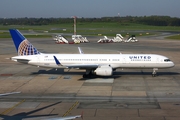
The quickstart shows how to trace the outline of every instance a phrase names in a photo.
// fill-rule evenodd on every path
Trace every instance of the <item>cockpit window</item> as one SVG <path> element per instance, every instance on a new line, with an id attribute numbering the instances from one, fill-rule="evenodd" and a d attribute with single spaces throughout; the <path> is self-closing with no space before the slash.
<path id="1" fill-rule="evenodd" d="M 165 62 L 172 61 L 169 59 L 164 59 Z"/>

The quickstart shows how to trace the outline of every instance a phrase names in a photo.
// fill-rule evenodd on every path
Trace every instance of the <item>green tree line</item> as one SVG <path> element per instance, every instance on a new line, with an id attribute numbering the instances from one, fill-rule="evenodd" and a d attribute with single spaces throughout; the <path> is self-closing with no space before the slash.
<path id="1" fill-rule="evenodd" d="M 77 18 L 77 22 L 79 23 L 84 22 L 116 22 L 121 24 L 132 23 L 143 24 L 147 25 L 160 26 L 180 26 L 180 18 L 165 16 L 144 16 L 140 17 L 134 16 L 136 17 L 130 16 L 126 16 L 124 17 L 111 17 L 93 18 Z M 0 24 L 3 25 L 48 25 L 70 23 L 74 23 L 73 18 L 30 18 L 24 17 L 26 18 L 0 18 Z"/>

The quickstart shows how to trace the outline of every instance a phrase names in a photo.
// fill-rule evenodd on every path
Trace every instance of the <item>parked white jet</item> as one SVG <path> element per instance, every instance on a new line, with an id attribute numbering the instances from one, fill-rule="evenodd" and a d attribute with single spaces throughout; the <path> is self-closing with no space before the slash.
<path id="1" fill-rule="evenodd" d="M 16 29 L 10 29 L 10 33 L 14 42 L 16 49 L 19 55 L 11 58 L 14 61 L 27 64 L 38 66 L 53 68 L 66 68 L 85 69 L 87 73 L 83 75 L 84 78 L 89 77 L 93 74 L 95 74 L 101 76 L 109 76 L 113 75 L 113 71 L 119 68 L 149 68 L 153 69 L 153 71 L 152 75 L 156 77 L 156 70 L 158 70 L 158 68 L 169 68 L 174 66 L 174 64 L 170 59 L 166 57 L 161 55 L 151 54 L 54 54 L 45 54 L 40 52 Z"/>

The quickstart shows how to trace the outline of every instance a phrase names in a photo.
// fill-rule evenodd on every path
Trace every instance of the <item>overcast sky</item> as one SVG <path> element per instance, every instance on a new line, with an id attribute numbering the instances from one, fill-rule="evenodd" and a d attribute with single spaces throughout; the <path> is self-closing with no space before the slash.
<path id="1" fill-rule="evenodd" d="M 53 17 L 57 18 L 62 17 L 69 17 L 74 16 L 83 17 L 87 18 L 88 17 L 94 18 L 95 17 L 118 16 L 118 12 L 120 16 L 141 16 L 160 15 L 164 15 L 174 17 L 180 17 L 180 0 L 0 0 L 0 18 L 9 18 L 30 17 L 38 17 L 36 18 L 44 17 L 48 18 L 49 17 Z"/>

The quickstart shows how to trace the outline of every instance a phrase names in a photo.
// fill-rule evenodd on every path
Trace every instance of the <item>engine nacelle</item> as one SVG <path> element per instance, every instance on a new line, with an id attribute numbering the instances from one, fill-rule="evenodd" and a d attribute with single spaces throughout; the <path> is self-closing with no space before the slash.
<path id="1" fill-rule="evenodd" d="M 112 68 L 113 67 L 105 66 L 100 66 L 102 67 L 98 68 L 95 70 L 94 71 L 95 74 L 101 76 L 112 76 L 113 71 Z"/>

